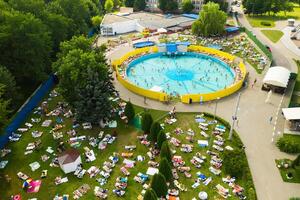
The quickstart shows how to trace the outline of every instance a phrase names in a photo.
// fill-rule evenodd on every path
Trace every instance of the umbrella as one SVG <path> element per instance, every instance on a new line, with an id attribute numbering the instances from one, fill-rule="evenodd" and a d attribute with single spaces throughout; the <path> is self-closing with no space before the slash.
<path id="1" fill-rule="evenodd" d="M 199 198 L 199 199 L 203 200 L 207 200 L 208 196 L 206 192 L 202 191 L 201 191 L 198 196 Z"/>

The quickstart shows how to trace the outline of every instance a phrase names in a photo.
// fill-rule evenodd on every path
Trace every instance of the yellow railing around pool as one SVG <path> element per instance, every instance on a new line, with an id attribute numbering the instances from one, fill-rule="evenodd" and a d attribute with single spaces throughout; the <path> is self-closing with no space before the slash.
<path id="1" fill-rule="evenodd" d="M 142 96 L 157 100 L 164 102 L 164 101 L 168 101 L 168 96 L 166 93 L 153 91 L 139 87 L 127 81 L 119 71 L 119 67 L 127 60 L 131 57 L 141 54 L 146 53 L 153 53 L 158 51 L 157 45 L 153 47 L 147 47 L 136 49 L 123 55 L 121 58 L 113 61 L 112 64 L 116 72 L 116 76 L 118 81 L 126 88 L 131 91 Z M 246 69 L 245 65 L 241 62 L 238 66 L 240 70 L 241 75 L 239 80 L 232 85 L 224 89 L 215 92 L 204 94 L 189 94 L 181 95 L 181 101 L 184 103 L 198 102 L 203 101 L 201 102 L 209 101 L 228 96 L 239 90 L 242 86 L 246 75 Z M 195 45 L 190 45 L 188 48 L 189 51 L 201 52 L 201 53 L 213 55 L 229 62 L 233 62 L 236 57 L 228 53 L 217 50 L 211 48 Z"/>

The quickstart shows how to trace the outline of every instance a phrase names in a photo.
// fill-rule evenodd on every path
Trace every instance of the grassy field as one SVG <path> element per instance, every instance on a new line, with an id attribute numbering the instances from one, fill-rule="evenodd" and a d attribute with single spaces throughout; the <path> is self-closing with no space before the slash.
<path id="1" fill-rule="evenodd" d="M 278 42 L 283 35 L 283 32 L 278 30 L 261 30 L 261 31 L 266 37 L 274 43 Z"/>
<path id="2" fill-rule="evenodd" d="M 290 167 L 286 169 L 287 168 L 282 167 L 280 168 L 279 169 L 280 173 L 283 180 L 283 181 L 291 183 L 300 183 L 300 169 L 298 168 L 295 169 L 295 168 Z M 292 161 L 288 159 L 283 159 L 285 160 L 277 160 L 275 161 L 277 165 L 281 165 L 281 162 L 288 163 L 286 162 L 291 163 Z M 288 179 L 287 176 L 288 173 L 292 173 L 293 174 L 293 178 L 292 179 Z"/>
<path id="3" fill-rule="evenodd" d="M 270 16 L 266 14 L 267 15 L 257 16 L 247 15 L 247 18 L 251 26 L 255 27 L 268 28 L 273 27 L 275 26 L 275 22 L 281 20 L 286 20 L 290 18 L 295 18 L 293 19 L 299 20 L 300 18 L 300 6 L 295 4 L 294 9 L 292 12 L 288 12 L 285 14 L 284 12 L 280 12 L 275 15 L 274 16 L 271 12 Z M 262 22 L 267 22 L 271 24 L 271 26 L 266 26 L 261 23 Z"/>
<path id="4" fill-rule="evenodd" d="M 13 194 L 21 194 L 24 199 L 32 198 L 45 199 L 52 199 L 57 194 L 68 194 L 72 196 L 73 191 L 86 182 L 92 189 L 84 196 L 80 199 L 95 199 L 93 192 L 94 186 L 99 186 L 94 177 L 90 179 L 87 174 L 80 180 L 72 174 L 65 175 L 60 168 L 54 168 L 49 165 L 54 156 L 50 154 L 50 159 L 45 162 L 41 161 L 41 156 L 46 154 L 46 149 L 49 145 L 55 150 L 58 145 L 58 141 L 54 140 L 52 136 L 49 132 L 51 128 L 43 128 L 37 123 L 33 128 L 22 136 L 21 141 L 14 143 L 10 143 L 7 147 L 12 149 L 12 153 L 3 159 L 10 161 L 4 170 L 0 170 L 0 176 L 1 180 L 0 189 L 2 198 L 7 199 Z M 104 161 L 108 160 L 108 157 L 114 152 L 125 152 L 124 145 L 136 145 L 137 149 L 134 152 L 134 158 L 138 155 L 146 155 L 148 149 L 145 145 L 140 144 L 136 137 L 143 133 L 132 126 L 126 127 L 123 123 L 118 120 L 118 127 L 114 129 L 93 127 L 93 130 L 84 130 L 79 127 L 77 135 L 97 136 L 101 129 L 106 133 L 110 133 L 117 132 L 117 139 L 112 145 L 108 145 L 108 148 L 102 151 L 91 147 L 85 140 L 78 149 L 82 153 L 84 152 L 83 147 L 87 146 L 96 153 L 96 161 L 89 163 L 83 162 L 84 169 L 88 169 L 92 165 L 101 167 Z M 221 183 L 224 187 L 229 188 L 228 184 L 222 183 L 221 178 L 227 176 L 223 171 L 220 177 L 212 175 L 208 170 L 210 157 L 207 154 L 208 160 L 204 164 L 200 170 L 191 165 L 190 160 L 196 152 L 200 152 L 205 155 L 206 150 L 210 149 L 213 141 L 214 136 L 209 138 L 209 148 L 199 148 L 195 142 L 193 153 L 182 153 L 179 148 L 176 148 L 170 144 L 171 148 L 176 149 L 178 155 L 182 155 L 187 164 L 191 169 L 192 179 L 185 178 L 181 173 L 179 181 L 188 187 L 188 191 L 180 194 L 181 199 L 191 199 L 197 196 L 200 190 L 206 191 L 211 199 L 223 199 L 216 193 L 215 185 Z M 130 173 L 126 195 L 122 198 L 116 197 L 112 192 L 117 177 L 123 174 L 119 171 L 123 160 L 122 157 L 112 172 L 107 184 L 103 188 L 109 189 L 109 199 L 135 199 L 142 190 L 142 185 L 134 181 L 133 177 L 139 172 L 145 173 L 147 169 L 148 156 L 144 162 L 138 162 L 134 168 L 129 169 Z M 182 141 L 183 144 L 188 142 L 185 137 L 185 134 L 181 135 L 176 135 L 172 132 L 176 127 L 180 127 L 185 131 L 190 128 L 196 132 L 195 139 L 205 139 L 199 134 L 200 130 L 194 119 L 196 113 L 184 114 L 180 112 L 177 116 L 178 120 L 174 125 L 165 125 L 165 132 L 169 132 L 175 137 Z M 35 180 L 40 179 L 41 171 L 47 169 L 48 173 L 47 178 L 42 179 L 42 184 L 39 192 L 34 194 L 29 194 L 22 190 L 22 185 L 23 181 L 19 180 L 16 174 L 20 171 L 30 176 Z M 23 154 L 28 143 L 34 141 L 30 133 L 34 130 L 43 131 L 41 148 L 26 156 Z M 195 190 L 191 188 L 197 171 L 200 171 L 207 176 L 213 176 L 213 181 L 207 186 L 201 185 Z M 249 188 L 254 188 L 251 175 L 249 168 L 247 167 L 243 178 L 237 180 L 238 184 L 245 188 L 246 194 Z M 234 148 L 241 148 L 242 144 L 237 135 L 234 135 L 233 140 L 225 142 L 225 146 L 229 145 Z M 162 121 L 167 112 L 162 111 L 149 110 L 154 119 Z M 54 180 L 56 176 L 68 177 L 69 182 L 56 186 Z M 37 160 L 42 166 L 34 172 L 31 171 L 29 164 Z M 62 130 L 63 133 L 71 129 L 71 120 L 63 118 L 65 127 Z M 59 100 L 61 101 L 60 97 L 57 97 L 49 103 L 49 108 L 53 108 Z M 136 113 L 141 113 L 146 111 L 140 107 L 135 107 Z M 7 175 L 12 179 L 8 183 L 3 176 Z M 64 134 L 63 140 L 67 143 L 69 136 Z M 228 137 L 228 127 L 224 137 Z M 229 199 L 239 199 L 233 195 Z M 212 127 L 206 132 L 211 133 Z M 31 117 L 40 117 L 33 114 Z M 43 121 L 47 117 L 41 117 Z M 55 121 L 54 117 L 49 118 Z M 158 157 L 155 161 L 159 161 Z"/>

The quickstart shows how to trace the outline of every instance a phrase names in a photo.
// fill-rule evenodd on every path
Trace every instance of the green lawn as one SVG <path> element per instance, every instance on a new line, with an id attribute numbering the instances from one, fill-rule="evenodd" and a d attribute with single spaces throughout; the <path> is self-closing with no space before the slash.
<path id="1" fill-rule="evenodd" d="M 296 169 L 291 167 L 287 168 L 281 167 L 279 168 L 278 168 L 280 172 L 281 176 L 283 180 L 283 181 L 291 183 L 300 183 L 300 169 L 298 168 Z M 277 160 L 275 161 L 277 166 L 280 165 L 280 167 L 282 163 L 291 163 L 292 161 L 288 159 L 283 159 L 281 160 Z M 292 173 L 293 174 L 293 178 L 292 179 L 288 179 L 287 176 L 288 173 Z"/>
<path id="2" fill-rule="evenodd" d="M 274 43 L 278 42 L 283 35 L 283 32 L 278 30 L 261 30 L 261 31 L 265 36 L 269 38 L 269 40 L 270 40 Z"/>
<path id="3" fill-rule="evenodd" d="M 81 199 L 95 199 L 93 192 L 94 187 L 99 185 L 95 180 L 95 178 L 91 178 L 86 174 L 83 179 L 79 179 L 72 174 L 65 175 L 60 168 L 54 168 L 49 165 L 54 156 L 50 154 L 50 159 L 44 162 L 40 159 L 42 155 L 47 154 L 45 150 L 48 146 L 52 146 L 55 151 L 58 143 L 49 132 L 51 128 L 43 128 L 37 123 L 32 129 L 23 135 L 21 141 L 14 143 L 10 143 L 7 147 L 12 149 L 12 153 L 3 159 L 10 161 L 4 170 L 0 170 L 0 176 L 1 180 L 0 189 L 2 198 L 7 199 L 13 194 L 21 194 L 24 199 L 32 198 L 45 199 L 52 199 L 55 194 L 70 194 L 72 197 L 72 192 L 84 183 L 90 184 L 91 190 Z M 188 187 L 188 191 L 180 194 L 180 199 L 191 199 L 197 196 L 199 191 L 204 190 L 209 194 L 210 199 L 222 199 L 216 192 L 215 186 L 219 183 L 225 187 L 229 188 L 228 184 L 222 183 L 221 178 L 227 176 L 224 172 L 219 176 L 214 176 L 208 171 L 210 156 L 207 154 L 207 160 L 202 166 L 200 170 L 191 165 L 190 160 L 196 152 L 201 152 L 204 156 L 207 150 L 211 148 L 214 137 L 212 135 L 209 140 L 209 148 L 202 148 L 198 147 L 196 141 L 194 144 L 194 149 L 192 153 L 182 153 L 179 148 L 174 147 L 170 143 L 170 147 L 177 151 L 176 155 L 182 155 L 188 166 L 191 166 L 192 179 L 185 178 L 181 173 L 179 181 Z M 104 161 L 108 160 L 108 157 L 114 152 L 125 152 L 124 145 L 137 145 L 137 149 L 134 151 L 134 156 L 141 155 L 146 155 L 148 148 L 138 142 L 136 137 L 143 133 L 132 126 L 125 127 L 122 122 L 118 120 L 118 127 L 112 130 L 108 128 L 102 129 L 95 127 L 91 130 L 78 129 L 77 135 L 97 136 L 101 129 L 106 133 L 111 133 L 115 130 L 117 133 L 117 140 L 105 150 L 101 151 L 88 145 L 88 141 L 84 141 L 78 149 L 82 153 L 84 152 L 83 147 L 87 146 L 96 153 L 97 160 L 91 163 L 83 162 L 83 166 L 86 170 L 92 165 L 101 167 Z M 112 192 L 117 177 L 122 175 L 120 169 L 123 159 L 121 158 L 112 173 L 107 183 L 103 188 L 109 188 L 109 199 L 135 199 L 142 190 L 142 185 L 134 181 L 133 178 L 138 172 L 146 173 L 148 158 L 143 162 L 137 162 L 136 166 L 129 170 L 131 174 L 129 177 L 127 192 L 124 198 L 117 198 Z M 185 131 L 190 128 L 194 130 L 196 134 L 195 139 L 205 139 L 200 134 L 200 129 L 194 119 L 196 113 L 177 113 L 178 121 L 173 125 L 165 125 L 165 132 L 169 132 L 175 137 L 187 144 L 186 135 L 175 135 L 173 132 L 176 127 L 180 127 Z M 42 180 L 42 184 L 39 192 L 34 194 L 29 194 L 22 190 L 22 181 L 17 178 L 16 173 L 21 171 L 28 175 L 34 179 L 40 179 L 41 170 L 48 169 L 48 177 Z M 34 141 L 30 132 L 34 130 L 39 130 L 45 132 L 41 138 L 42 144 L 41 148 L 31 154 L 25 156 L 24 151 L 28 143 Z M 207 186 L 201 185 L 195 190 L 191 189 L 197 171 L 200 171 L 207 176 L 213 176 L 213 181 Z M 254 188 L 250 171 L 247 166 L 243 178 L 237 180 L 238 184 L 245 188 L 246 194 L 249 188 Z M 234 148 L 242 148 L 242 143 L 235 133 L 233 139 L 234 140 L 225 142 L 225 146 L 229 145 Z M 159 120 L 163 122 L 166 111 L 149 110 L 155 120 Z M 57 186 L 53 183 L 56 176 L 68 177 L 70 182 Z M 33 173 L 30 169 L 29 164 L 37 160 L 42 166 Z M 65 126 L 62 130 L 63 133 L 71 129 L 71 120 L 63 118 Z M 63 100 L 59 97 L 57 97 L 49 103 L 50 111 L 57 102 Z M 140 107 L 135 107 L 136 113 L 141 113 L 146 111 Z M 11 182 L 6 182 L 4 178 L 5 174 L 11 178 Z M 65 133 L 63 139 L 67 145 L 68 135 Z M 211 125 L 207 133 L 211 133 L 213 126 Z M 224 137 L 228 138 L 228 127 Z M 239 199 L 233 195 L 229 199 Z M 46 119 L 50 117 L 42 117 L 42 121 Z M 37 117 L 35 114 L 30 117 Z M 54 117 L 49 118 L 55 121 Z M 212 119 L 206 116 L 207 120 Z M 158 157 L 155 161 L 159 161 Z"/>
<path id="4" fill-rule="evenodd" d="M 256 27 L 267 28 L 274 27 L 275 25 L 275 21 L 282 20 L 286 20 L 290 18 L 295 18 L 293 19 L 299 20 L 300 18 L 300 8 L 299 6 L 295 4 L 294 11 L 285 13 L 284 12 L 280 12 L 275 15 L 273 15 L 271 14 L 270 16 L 266 14 L 261 16 L 253 16 L 247 15 L 247 18 L 252 27 Z M 271 24 L 271 26 L 266 26 L 260 23 L 263 22 L 267 22 Z"/>

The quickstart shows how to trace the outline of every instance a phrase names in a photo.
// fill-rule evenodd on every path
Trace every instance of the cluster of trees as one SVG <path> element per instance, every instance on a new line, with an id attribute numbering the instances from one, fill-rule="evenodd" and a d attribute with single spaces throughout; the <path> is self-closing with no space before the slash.
<path id="1" fill-rule="evenodd" d="M 205 4 L 209 2 L 213 2 L 219 4 L 221 10 L 225 12 L 227 12 L 228 8 L 229 5 L 227 0 L 205 0 L 204 3 Z"/>
<path id="2" fill-rule="evenodd" d="M 225 12 L 221 10 L 220 9 L 220 5 L 216 3 L 210 2 L 206 3 L 208 4 L 204 4 L 199 14 L 199 18 L 192 24 L 192 30 L 193 34 L 197 35 L 210 36 L 215 36 L 224 33 L 224 27 L 226 22 L 227 16 Z"/>
<path id="3" fill-rule="evenodd" d="M 263 0 L 265 1 L 257 0 L 244 0 L 243 3 L 244 8 L 246 9 L 246 13 L 251 14 L 263 14 L 267 13 L 270 15 L 271 13 L 275 14 L 281 11 L 284 11 L 285 13 L 293 10 L 293 4 L 291 0 Z"/>
<path id="4" fill-rule="evenodd" d="M 173 12 L 178 10 L 178 4 L 176 0 L 158 0 L 158 8 L 162 10 L 164 13 L 167 12 Z"/>
<path id="5" fill-rule="evenodd" d="M 53 70 L 56 71 L 59 78 L 59 85 L 60 91 L 65 100 L 76 110 L 76 119 L 79 121 L 88 121 L 94 123 L 98 123 L 102 120 L 111 117 L 113 108 L 112 102 L 108 99 L 117 94 L 112 83 L 113 78 L 105 57 L 105 47 L 96 48 L 92 48 L 92 40 L 82 36 L 75 36 L 70 40 L 61 43 L 57 61 L 53 63 Z"/>
<path id="6" fill-rule="evenodd" d="M 4 125 L 9 117 L 9 113 L 13 113 L 33 91 L 51 72 L 51 64 L 56 60 L 60 42 L 71 39 L 73 35 L 86 34 L 89 28 L 93 26 L 92 17 L 101 15 L 101 1 L 97 0 L 54 0 L 50 1 L 44 0 L 0 0 L 0 49 L 1 53 L 0 60 L 0 86 L 1 90 L 0 101 L 1 115 L 0 124 Z"/>
<path id="7" fill-rule="evenodd" d="M 133 7 L 135 11 L 140 11 L 145 9 L 146 7 L 146 1 L 144 0 L 125 0 L 124 3 L 125 6 L 128 7 Z"/>

